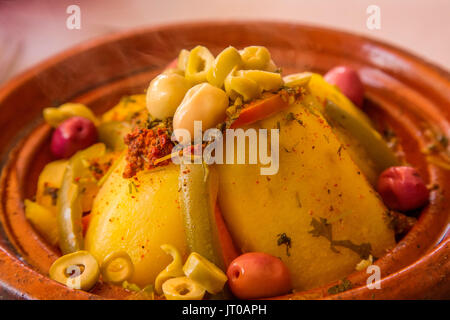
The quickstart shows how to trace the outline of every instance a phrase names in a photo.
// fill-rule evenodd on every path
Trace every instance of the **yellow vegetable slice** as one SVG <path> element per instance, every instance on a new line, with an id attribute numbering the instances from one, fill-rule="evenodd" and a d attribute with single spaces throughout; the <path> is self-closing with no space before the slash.
<path id="1" fill-rule="evenodd" d="M 319 74 L 313 73 L 310 80 L 308 84 L 311 94 L 319 100 L 319 105 L 322 106 L 322 111 L 325 105 L 327 100 L 331 101 L 338 106 L 355 117 L 355 118 L 371 127 L 372 125 L 370 120 L 366 114 L 360 109 L 351 102 L 345 95 L 341 93 L 337 87 L 332 85 L 325 81 L 323 77 Z"/>
<path id="2" fill-rule="evenodd" d="M 171 278 L 179 277 L 184 275 L 183 273 L 182 258 L 179 252 L 176 248 L 172 246 L 167 244 L 163 244 L 160 248 L 168 254 L 172 256 L 173 260 L 164 270 L 160 272 L 156 278 L 155 283 L 155 290 L 158 294 L 162 294 L 162 286 L 164 282 Z"/>
<path id="3" fill-rule="evenodd" d="M 304 72 L 302 73 L 290 74 L 290 75 L 283 77 L 284 82 L 286 87 L 298 87 L 307 85 L 311 79 L 313 74 L 309 72 Z"/>
<path id="4" fill-rule="evenodd" d="M 257 70 L 264 70 L 269 64 L 271 60 L 271 56 L 269 50 L 262 46 L 250 46 L 245 48 L 240 52 L 242 57 L 243 65 L 244 69 Z"/>
<path id="5" fill-rule="evenodd" d="M 50 278 L 73 289 L 90 290 L 98 281 L 100 273 L 98 264 L 96 260 L 89 252 L 81 250 L 70 254 L 65 255 L 56 260 L 52 265 L 49 272 Z"/>
<path id="6" fill-rule="evenodd" d="M 202 46 L 198 46 L 190 51 L 189 56 L 186 67 L 185 74 L 186 79 L 194 85 L 206 81 L 206 77 L 209 70 L 213 65 L 214 61 L 214 57 L 211 53 L 206 47 Z"/>
<path id="7" fill-rule="evenodd" d="M 261 90 L 259 86 L 255 81 L 245 77 L 233 75 L 234 71 L 232 71 L 225 80 L 224 84 L 225 90 L 229 97 L 234 100 L 239 96 L 242 96 L 243 100 L 247 102 L 256 98 L 260 96 Z"/>
<path id="8" fill-rule="evenodd" d="M 183 268 L 184 274 L 189 278 L 195 281 L 205 288 L 207 292 L 212 294 L 216 294 L 223 290 L 223 288 L 227 280 L 227 277 L 221 269 L 220 269 L 214 264 L 196 252 L 192 252 L 189 256 Z"/>
<path id="9" fill-rule="evenodd" d="M 177 68 L 180 70 L 184 73 L 186 69 L 189 57 L 190 52 L 188 50 L 184 49 L 182 49 L 179 54 L 177 61 Z"/>
<path id="10" fill-rule="evenodd" d="M 194 281 L 186 277 L 180 277 L 174 278 L 168 280 L 162 285 L 162 289 L 167 300 L 202 300 L 205 293 L 205 289 L 200 285 Z"/>
<path id="11" fill-rule="evenodd" d="M 49 163 L 44 167 L 39 176 L 38 180 L 36 196 L 36 202 L 41 205 L 49 209 L 56 214 L 57 206 L 57 202 L 58 192 L 61 186 L 63 178 L 64 173 L 68 164 L 68 160 L 58 160 Z"/>
<path id="12" fill-rule="evenodd" d="M 255 81 L 257 83 L 261 90 L 266 91 L 274 91 L 279 89 L 283 84 L 283 80 L 280 74 L 272 72 L 257 70 L 240 70 L 236 72 L 236 76 L 241 76 L 248 79 Z"/>
<path id="13" fill-rule="evenodd" d="M 102 276 L 104 281 L 115 284 L 119 284 L 130 279 L 134 272 L 134 266 L 129 255 L 124 251 L 116 251 L 107 256 L 102 263 L 101 268 Z"/>
<path id="14" fill-rule="evenodd" d="M 26 217 L 43 237 L 50 243 L 55 246 L 58 242 L 58 234 L 57 221 L 55 213 L 37 203 L 31 201 L 27 199 L 24 201 L 25 207 L 25 213 Z"/>
<path id="15" fill-rule="evenodd" d="M 235 48 L 230 46 L 222 51 L 216 58 L 213 65 L 210 69 L 207 74 L 207 81 L 211 84 L 220 88 L 223 86 L 224 81 L 227 76 L 236 66 L 240 66 L 242 62 L 241 57 L 239 53 Z"/>
<path id="16" fill-rule="evenodd" d="M 57 108 L 45 108 L 43 111 L 43 116 L 46 122 L 53 127 L 57 127 L 60 123 L 69 118 L 75 116 L 80 116 L 88 119 L 92 121 L 96 125 L 100 124 L 98 120 L 92 111 L 86 106 L 82 104 L 78 103 L 67 103 L 62 105 Z"/>

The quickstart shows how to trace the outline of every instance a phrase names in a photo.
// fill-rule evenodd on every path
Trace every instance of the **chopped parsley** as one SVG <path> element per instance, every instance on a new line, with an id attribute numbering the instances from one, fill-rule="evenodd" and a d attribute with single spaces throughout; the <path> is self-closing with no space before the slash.
<path id="1" fill-rule="evenodd" d="M 129 186 L 128 184 L 129 189 L 129 193 L 132 194 L 133 192 L 133 188 L 134 190 L 137 194 L 138 190 L 136 184 L 135 185 L 134 181 L 130 181 Z"/>
<path id="2" fill-rule="evenodd" d="M 338 284 L 329 288 L 328 290 L 328 294 L 330 294 L 330 295 L 339 293 L 352 289 L 352 284 L 348 279 L 344 278 L 341 282 L 341 283 Z"/>
<path id="3" fill-rule="evenodd" d="M 330 242 L 330 249 L 334 252 L 339 253 L 339 251 L 334 247 L 338 246 L 346 248 L 351 250 L 359 255 L 361 259 L 368 259 L 371 253 L 372 249 L 370 243 L 363 243 L 359 245 L 355 244 L 350 240 L 333 240 L 332 235 L 332 225 L 324 218 L 319 218 L 319 220 L 312 218 L 311 225 L 314 228 L 308 232 L 315 237 L 323 236 L 325 238 Z"/>
<path id="4" fill-rule="evenodd" d="M 296 192 L 295 195 L 298 207 L 301 208 L 302 208 L 302 205 L 299 194 L 300 193 Z"/>
<path id="5" fill-rule="evenodd" d="M 277 235 L 278 239 L 277 240 L 277 246 L 286 245 L 286 255 L 289 256 L 290 256 L 290 254 L 289 249 L 290 249 L 292 244 L 291 243 L 291 238 L 286 235 L 286 233 L 282 233 Z"/>
<path id="6" fill-rule="evenodd" d="M 56 205 L 57 204 L 58 194 L 59 188 L 50 187 L 46 185 L 43 193 L 50 196 L 52 200 L 52 205 Z"/>
<path id="7" fill-rule="evenodd" d="M 305 127 L 305 126 L 302 120 L 297 118 L 296 117 L 293 112 L 289 112 L 286 116 L 286 121 L 292 121 L 294 120 L 298 122 L 301 126 Z"/>

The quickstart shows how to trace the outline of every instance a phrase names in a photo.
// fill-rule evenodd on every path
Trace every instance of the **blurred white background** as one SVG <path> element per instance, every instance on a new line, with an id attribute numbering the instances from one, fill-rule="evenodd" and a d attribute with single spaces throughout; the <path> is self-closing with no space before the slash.
<path id="1" fill-rule="evenodd" d="M 216 0 L 87 0 L 83 1 L 49 0 L 36 0 L 24 1 L 0 0 L 0 82 L 50 56 L 83 41 L 109 33 L 137 27 L 186 21 L 204 20 L 259 19 L 291 21 L 323 26 L 345 30 L 379 39 L 406 49 L 448 70 L 450 69 L 450 0 Z M 67 14 L 65 9 L 74 3 L 81 8 L 81 30 L 67 30 L 66 25 Z M 366 26 L 368 15 L 365 11 L 369 5 L 378 5 L 381 10 L 381 30 L 369 30 Z"/>

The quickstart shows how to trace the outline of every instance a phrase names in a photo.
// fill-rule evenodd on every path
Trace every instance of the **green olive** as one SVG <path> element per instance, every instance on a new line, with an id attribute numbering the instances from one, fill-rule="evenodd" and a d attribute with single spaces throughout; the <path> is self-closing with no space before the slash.
<path id="1" fill-rule="evenodd" d="M 248 79 L 255 81 L 263 91 L 275 91 L 279 89 L 283 84 L 283 80 L 280 74 L 278 73 L 259 70 L 240 70 L 236 72 L 236 76 L 241 76 Z"/>
<path id="2" fill-rule="evenodd" d="M 229 74 L 225 80 L 224 84 L 225 90 L 228 95 L 231 99 L 235 99 L 236 97 L 241 96 L 245 102 L 252 100 L 259 97 L 261 92 L 261 89 L 257 82 L 249 78 L 243 76 L 237 75 L 233 75 L 234 71 Z"/>
<path id="3" fill-rule="evenodd" d="M 196 252 L 192 252 L 189 256 L 183 268 L 183 272 L 190 279 L 195 281 L 205 288 L 206 291 L 210 293 L 215 294 L 219 293 L 223 288 L 227 280 L 227 276 L 225 275 L 223 271 L 214 264 Z"/>
<path id="4" fill-rule="evenodd" d="M 179 54 L 177 61 L 177 69 L 181 70 L 181 71 L 185 72 L 189 57 L 190 52 L 187 50 L 186 49 L 182 49 Z"/>
<path id="5" fill-rule="evenodd" d="M 50 278 L 73 289 L 90 290 L 98 281 L 100 273 L 98 264 L 95 258 L 87 251 L 82 250 L 65 255 L 56 260 L 52 265 L 49 272 Z"/>
<path id="6" fill-rule="evenodd" d="M 285 85 L 285 86 L 290 87 L 307 86 L 309 82 L 311 79 L 313 74 L 309 72 L 303 72 L 301 73 L 291 74 L 283 78 Z"/>
<path id="7" fill-rule="evenodd" d="M 162 250 L 171 255 L 173 259 L 171 263 L 162 271 L 158 275 L 155 280 L 155 290 L 158 294 L 162 294 L 162 284 L 166 281 L 171 278 L 182 276 L 184 275 L 182 268 L 183 268 L 182 263 L 182 258 L 179 252 L 176 248 L 171 245 L 163 244 L 161 247 Z"/>
<path id="8" fill-rule="evenodd" d="M 222 51 L 216 58 L 212 66 L 209 70 L 207 74 L 207 81 L 213 85 L 220 88 L 223 86 L 224 81 L 227 76 L 236 66 L 240 66 L 242 62 L 241 57 L 239 53 L 234 47 L 230 46 Z"/>
<path id="9" fill-rule="evenodd" d="M 265 70 L 271 61 L 271 57 L 270 53 L 266 47 L 260 46 L 249 46 L 240 51 L 243 63 L 244 69 L 255 70 Z"/>
<path id="10" fill-rule="evenodd" d="M 101 270 L 102 276 L 104 281 L 115 284 L 119 284 L 130 279 L 133 275 L 134 271 L 134 266 L 130 257 L 126 252 L 122 251 L 118 251 L 110 254 L 106 256 L 101 266 Z"/>
<path id="11" fill-rule="evenodd" d="M 186 79 L 194 85 L 206 81 L 206 77 L 209 70 L 212 66 L 214 62 L 214 57 L 211 53 L 206 47 L 202 46 L 198 46 L 190 51 L 186 66 L 185 75 Z"/>
<path id="12" fill-rule="evenodd" d="M 202 300 L 205 293 L 205 289 L 201 285 L 194 281 L 186 277 L 179 277 L 170 279 L 164 282 L 162 289 L 167 300 Z"/>

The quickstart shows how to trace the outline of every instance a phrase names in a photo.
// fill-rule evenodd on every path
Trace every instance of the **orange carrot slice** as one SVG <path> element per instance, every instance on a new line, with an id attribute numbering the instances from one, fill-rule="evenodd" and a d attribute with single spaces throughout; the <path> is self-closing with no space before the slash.
<path id="1" fill-rule="evenodd" d="M 226 268 L 228 268 L 229 264 L 236 258 L 241 254 L 234 244 L 231 236 L 223 219 L 223 217 L 218 204 L 216 204 L 215 211 L 215 218 L 218 231 L 218 235 L 221 245 L 223 260 Z"/>
<path id="2" fill-rule="evenodd" d="M 241 111 L 238 118 L 231 124 L 231 128 L 235 128 L 250 124 L 268 117 L 280 111 L 285 108 L 289 105 L 287 97 L 282 96 L 282 93 L 277 93 L 263 99 L 254 101 L 252 102 Z"/>

